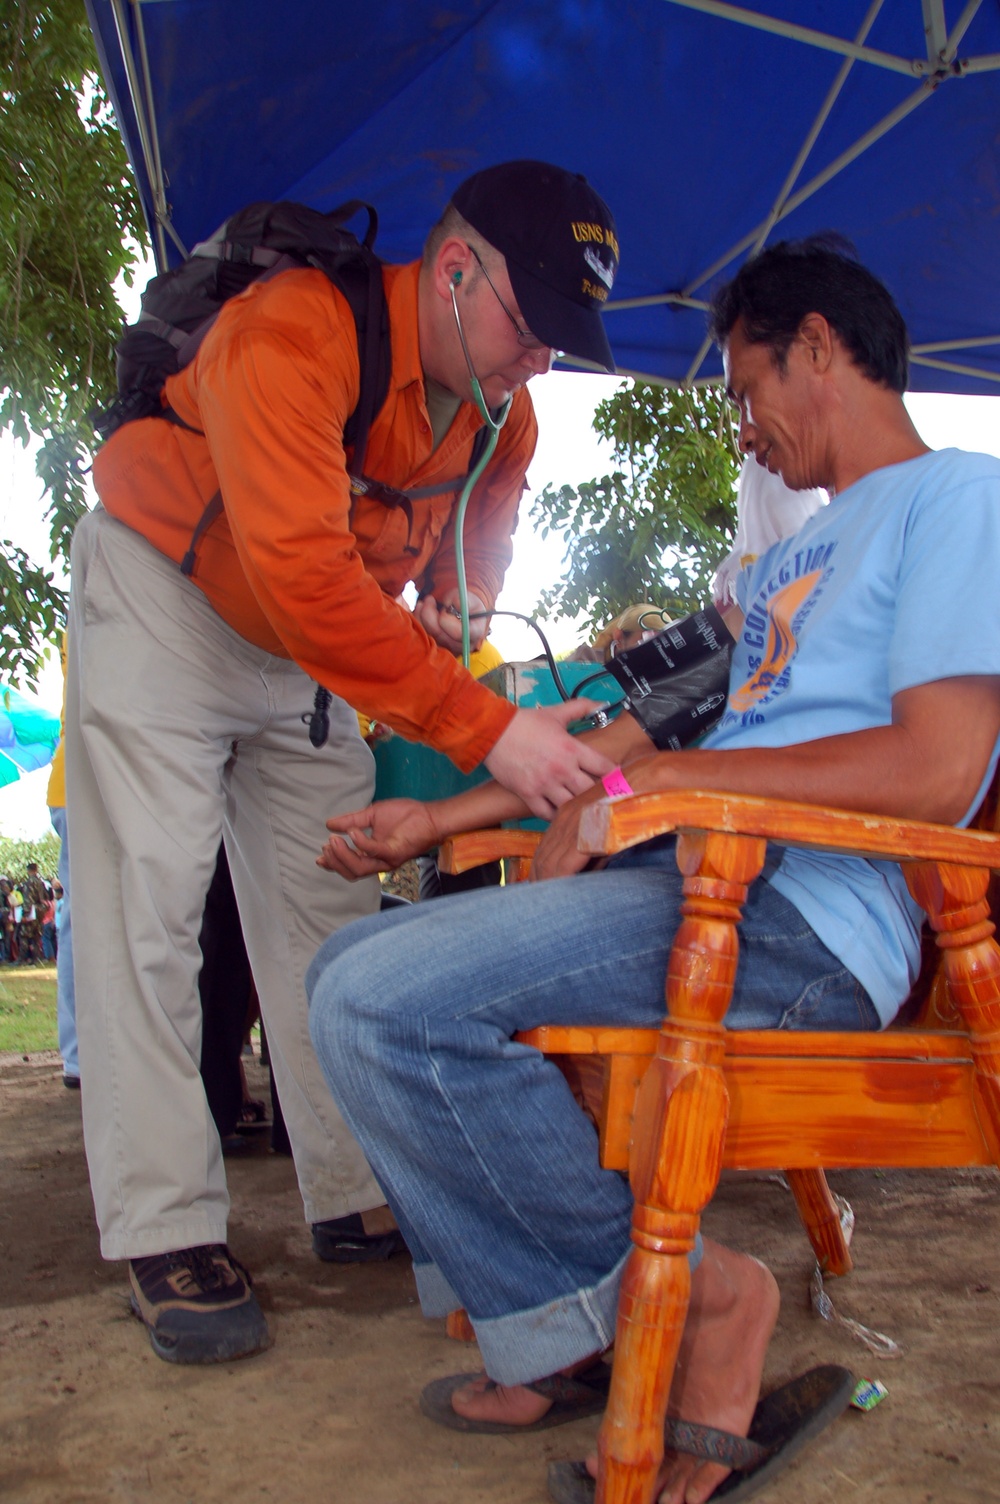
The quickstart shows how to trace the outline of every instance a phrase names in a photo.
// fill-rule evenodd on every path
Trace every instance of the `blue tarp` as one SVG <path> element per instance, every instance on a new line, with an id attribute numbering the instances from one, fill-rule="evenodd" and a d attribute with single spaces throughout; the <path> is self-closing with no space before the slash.
<path id="1" fill-rule="evenodd" d="M 762 0 L 755 10 L 708 0 L 449 0 L 448 6 L 415 0 L 365 0 L 365 4 L 248 0 L 87 0 L 106 76 L 164 261 L 203 238 L 234 210 L 255 199 L 298 198 L 325 209 L 354 196 L 374 202 L 381 215 L 380 252 L 388 260 L 411 259 L 456 182 L 483 165 L 516 156 L 543 157 L 583 171 L 614 207 L 623 256 L 607 327 L 621 370 L 676 380 L 719 373 L 718 355 L 704 350 L 703 302 L 715 281 L 731 273 L 763 233 L 771 240 L 831 228 L 844 232 L 897 295 L 917 350 L 911 385 L 918 390 L 1000 393 L 1000 7 L 995 0 L 873 0 Z M 796 205 L 796 195 L 841 166 Z"/>
<path id="2" fill-rule="evenodd" d="M 35 700 L 8 686 L 0 686 L 0 788 L 18 780 L 24 772 L 32 772 L 51 763 L 60 735 L 60 717 L 45 709 Z"/>

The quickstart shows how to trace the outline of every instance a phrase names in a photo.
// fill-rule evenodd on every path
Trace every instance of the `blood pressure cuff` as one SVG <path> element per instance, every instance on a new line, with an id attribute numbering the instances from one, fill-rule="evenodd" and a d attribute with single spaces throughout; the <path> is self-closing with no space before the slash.
<path id="1" fill-rule="evenodd" d="M 712 605 L 670 625 L 647 642 L 619 653 L 606 667 L 626 692 L 624 706 L 637 720 L 658 750 L 679 750 L 709 730 L 721 717 L 727 700 L 730 665 L 734 641 L 719 612 Z"/>

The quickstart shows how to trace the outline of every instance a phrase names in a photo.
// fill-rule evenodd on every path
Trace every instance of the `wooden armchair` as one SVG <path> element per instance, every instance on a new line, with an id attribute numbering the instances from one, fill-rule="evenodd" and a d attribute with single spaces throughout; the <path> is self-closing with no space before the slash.
<path id="1" fill-rule="evenodd" d="M 1000 835 L 720 793 L 682 792 L 599 802 L 585 812 L 580 834 L 583 849 L 603 856 L 674 830 L 686 901 L 665 978 L 667 1014 L 660 1030 L 544 1027 L 520 1036 L 569 1068 L 596 1115 L 604 1166 L 628 1170 L 634 1197 L 633 1244 L 620 1299 L 611 1395 L 600 1433 L 597 1504 L 647 1504 L 662 1453 L 662 1423 L 689 1296 L 688 1255 L 722 1169 L 785 1168 L 816 1253 L 832 1272 L 851 1267 L 823 1167 L 959 1167 L 1000 1162 L 1000 946 L 994 941 L 986 894 L 991 871 L 1000 870 Z M 962 1027 L 945 1029 L 901 1028 L 879 1033 L 727 1032 L 724 1026 L 738 959 L 737 925 L 749 885 L 762 871 L 767 841 L 900 861 L 911 893 L 926 910 L 941 950 L 943 975 Z M 526 864 L 533 837 L 499 830 L 460 837 L 441 854 L 457 871 L 503 852 Z"/>

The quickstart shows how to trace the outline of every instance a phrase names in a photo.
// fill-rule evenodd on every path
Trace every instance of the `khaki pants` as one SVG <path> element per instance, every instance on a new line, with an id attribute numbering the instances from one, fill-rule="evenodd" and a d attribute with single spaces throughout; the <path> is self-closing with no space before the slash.
<path id="1" fill-rule="evenodd" d="M 330 813 L 363 806 L 373 793 L 373 764 L 350 707 L 334 699 L 328 744 L 314 750 L 301 719 L 312 707 L 314 686 L 297 666 L 253 647 L 230 629 L 180 571 L 139 536 L 99 509 L 82 520 L 74 538 L 65 732 L 74 914 L 74 950 L 85 1142 L 104 1257 L 121 1259 L 225 1240 L 229 1202 L 220 1147 L 200 1079 L 199 929 L 221 834 L 224 838 L 308 1222 L 378 1206 L 384 1199 L 325 1086 L 309 1038 L 303 974 L 328 933 L 379 906 L 376 880 L 351 885 L 314 866 Z"/>

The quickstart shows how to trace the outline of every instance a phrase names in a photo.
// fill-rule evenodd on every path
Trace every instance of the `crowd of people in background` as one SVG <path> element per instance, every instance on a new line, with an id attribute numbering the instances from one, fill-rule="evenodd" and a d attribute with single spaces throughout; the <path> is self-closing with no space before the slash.
<path id="1" fill-rule="evenodd" d="M 58 938 L 64 894 L 62 885 L 57 879 L 40 877 L 37 864 L 29 863 L 24 878 L 5 876 L 0 879 L 0 964 L 41 965 L 55 962 L 58 952 Z"/>

